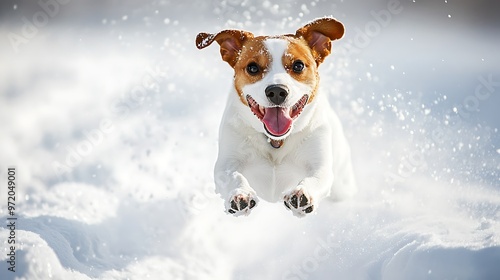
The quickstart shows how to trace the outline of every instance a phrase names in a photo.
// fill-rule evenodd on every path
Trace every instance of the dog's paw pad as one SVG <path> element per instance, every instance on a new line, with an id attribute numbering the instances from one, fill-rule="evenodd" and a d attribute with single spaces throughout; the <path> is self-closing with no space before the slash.
<path id="1" fill-rule="evenodd" d="M 255 207 L 257 204 L 257 199 L 253 197 L 253 194 L 238 193 L 233 195 L 232 196 L 230 200 L 229 207 L 227 208 L 227 212 L 236 216 L 243 215 L 247 215 L 249 214 L 251 209 Z"/>
<path id="2" fill-rule="evenodd" d="M 313 212 L 314 208 L 314 206 L 312 205 L 310 206 L 304 210 L 305 213 L 309 213 Z"/>
<path id="3" fill-rule="evenodd" d="M 306 214 L 312 213 L 315 209 L 313 203 L 312 205 L 312 200 L 302 189 L 298 189 L 290 192 L 284 196 L 284 206 L 290 209 L 295 216 L 303 217 Z"/>

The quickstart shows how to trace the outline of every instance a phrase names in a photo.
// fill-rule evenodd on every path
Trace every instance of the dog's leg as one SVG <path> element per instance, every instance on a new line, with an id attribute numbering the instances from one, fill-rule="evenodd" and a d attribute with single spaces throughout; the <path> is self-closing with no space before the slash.
<path id="1" fill-rule="evenodd" d="M 258 200 L 256 193 L 249 185 L 247 180 L 240 172 L 236 171 L 232 168 L 226 169 L 217 164 L 216 169 L 216 177 L 215 181 L 217 190 L 225 200 L 225 204 L 226 212 L 235 215 L 233 216 L 248 215 L 257 204 Z"/>
<path id="2" fill-rule="evenodd" d="M 309 213 L 313 212 L 315 210 L 314 201 L 312 197 L 307 193 L 305 193 L 304 189 L 300 187 L 296 187 L 298 188 L 289 191 L 284 194 L 284 205 L 289 209 L 290 209 L 295 216 L 302 217 Z"/>
<path id="3" fill-rule="evenodd" d="M 244 128 L 242 132 L 241 127 L 234 123 L 234 117 L 223 117 L 220 130 L 219 148 L 217 160 L 214 171 L 216 190 L 225 201 L 225 206 L 226 212 L 235 216 L 248 215 L 251 211 L 259 202 L 255 190 L 251 187 L 247 178 L 243 175 L 243 171 L 246 166 L 246 162 L 251 158 L 255 151 L 248 141 Z M 237 111 L 238 107 L 230 104 L 240 101 L 230 99 L 229 104 L 224 115 L 234 116 L 238 114 Z M 233 94 L 229 96 L 237 96 Z"/>
<path id="4" fill-rule="evenodd" d="M 329 121 L 330 128 L 318 129 L 315 133 L 313 138 L 308 140 L 301 149 L 304 152 L 298 156 L 303 159 L 307 170 L 307 177 L 302 180 L 297 186 L 290 189 L 283 194 L 285 206 L 290 209 L 295 216 L 302 217 L 316 210 L 318 201 L 325 197 L 329 197 L 334 200 L 340 200 L 348 198 L 354 195 L 357 190 L 352 167 L 349 146 L 343 132 L 341 123 L 335 113 L 331 111 Z"/>
<path id="5" fill-rule="evenodd" d="M 227 212 L 234 215 L 234 216 L 247 215 L 250 213 L 251 209 L 257 205 L 258 199 L 254 191 L 249 189 L 243 188 L 239 188 L 234 190 L 230 193 L 229 198 L 225 204 Z"/>
<path id="6" fill-rule="evenodd" d="M 314 212 L 317 208 L 320 199 L 328 195 L 329 190 L 330 186 L 328 182 L 320 177 L 312 176 L 314 177 L 308 177 L 302 180 L 297 186 L 286 191 L 283 194 L 284 205 L 292 211 L 293 215 L 299 217 L 303 217 L 307 214 Z"/>
<path id="7" fill-rule="evenodd" d="M 325 137 L 313 137 L 304 142 L 297 157 L 301 159 L 306 176 L 300 181 L 298 185 L 290 188 L 282 194 L 285 206 L 292 211 L 295 216 L 302 217 L 315 211 L 320 200 L 330 194 L 331 188 L 333 181 L 331 146 L 330 141 L 325 141 Z M 328 132 L 328 130 L 319 130 L 317 136 Z"/>

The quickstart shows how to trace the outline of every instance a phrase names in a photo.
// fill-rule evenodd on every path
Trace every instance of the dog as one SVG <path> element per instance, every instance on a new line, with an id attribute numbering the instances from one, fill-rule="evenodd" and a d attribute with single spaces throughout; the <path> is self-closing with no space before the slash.
<path id="1" fill-rule="evenodd" d="M 259 198 L 272 202 L 283 201 L 284 205 L 296 216 L 303 217 L 316 211 L 320 200 L 326 197 L 336 200 L 345 199 L 355 194 L 357 190 L 351 162 L 350 148 L 339 119 L 330 106 L 327 97 L 319 91 L 320 76 L 317 68 L 331 52 L 331 42 L 343 37 L 345 25 L 331 17 L 317 19 L 296 30 L 295 34 L 272 36 L 255 36 L 250 32 L 239 30 L 224 30 L 215 34 L 199 33 L 196 38 L 196 47 L 201 50 L 216 41 L 220 46 L 221 58 L 234 69 L 234 79 L 219 130 L 219 150 L 214 172 L 216 190 L 225 200 L 226 212 L 235 216 L 248 215 L 259 203 Z"/>

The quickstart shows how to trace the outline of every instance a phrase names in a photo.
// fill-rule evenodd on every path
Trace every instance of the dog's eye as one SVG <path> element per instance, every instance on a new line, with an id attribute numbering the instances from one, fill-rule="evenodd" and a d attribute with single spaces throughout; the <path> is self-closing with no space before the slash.
<path id="1" fill-rule="evenodd" d="M 250 75 L 257 75 L 260 71 L 260 69 L 258 65 L 254 62 L 248 64 L 246 69 L 247 71 Z"/>
<path id="2" fill-rule="evenodd" d="M 302 70 L 303 72 L 305 66 L 303 62 L 300 60 L 298 60 L 294 62 L 292 68 L 293 72 L 298 73 L 302 73 Z"/>

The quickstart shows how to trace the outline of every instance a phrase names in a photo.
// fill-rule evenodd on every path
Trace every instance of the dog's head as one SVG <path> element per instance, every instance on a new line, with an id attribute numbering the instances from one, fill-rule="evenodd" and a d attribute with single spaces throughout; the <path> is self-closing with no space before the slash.
<path id="1" fill-rule="evenodd" d="M 298 29 L 295 34 L 291 34 L 276 36 L 261 36 L 255 37 L 252 33 L 239 30 L 224 30 L 216 34 L 199 33 L 196 39 L 196 44 L 199 49 L 205 48 L 215 41 L 220 45 L 220 52 L 223 60 L 227 62 L 234 70 L 234 85 L 240 100 L 263 124 L 260 129 L 272 140 L 281 140 L 287 137 L 292 131 L 294 123 L 307 105 L 313 102 L 319 82 L 318 67 L 331 52 L 331 41 L 341 38 L 345 32 L 343 24 L 332 18 L 320 18 Z"/>

